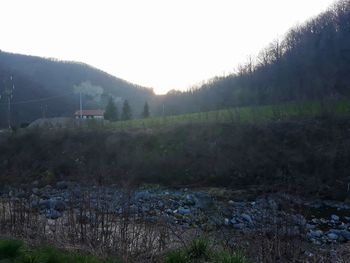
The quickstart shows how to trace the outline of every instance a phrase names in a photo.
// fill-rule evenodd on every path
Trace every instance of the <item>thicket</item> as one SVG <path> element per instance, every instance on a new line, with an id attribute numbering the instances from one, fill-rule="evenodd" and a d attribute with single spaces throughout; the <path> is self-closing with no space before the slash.
<path id="1" fill-rule="evenodd" d="M 0 240 L 0 262 L 7 263 L 120 263 L 125 262 L 119 258 L 115 259 L 103 259 L 85 253 L 68 251 L 49 246 L 30 248 L 22 242 L 17 240 Z M 233 253 L 222 250 L 217 251 L 210 248 L 206 239 L 195 239 L 190 244 L 188 248 L 181 248 L 167 252 L 163 257 L 161 256 L 154 262 L 177 263 L 207 262 L 218 263 L 246 263 L 250 262 L 242 253 L 238 252 Z"/>
<path id="2" fill-rule="evenodd" d="M 197 88 L 192 89 L 185 92 L 173 91 L 162 97 L 158 97 L 159 103 L 156 112 L 161 113 L 165 104 L 165 113 L 170 115 L 211 110 L 250 105 L 265 105 L 285 102 L 318 100 L 331 97 L 349 97 L 350 75 L 350 0 L 339 0 L 326 11 L 303 24 L 291 28 L 283 38 L 274 40 L 256 56 L 252 55 L 246 62 L 238 66 L 234 73 L 227 76 L 216 77 Z"/>
<path id="3" fill-rule="evenodd" d="M 8 184 L 29 183 L 37 179 L 44 184 L 49 184 L 59 180 L 72 180 L 102 184 L 127 182 L 136 184 L 155 183 L 170 186 L 222 186 L 236 188 L 244 188 L 257 185 L 269 191 L 284 190 L 313 194 L 317 193 L 329 197 L 344 199 L 347 195 L 348 171 L 350 167 L 350 142 L 349 138 L 350 120 L 345 118 L 332 118 L 278 121 L 255 124 L 248 123 L 198 124 L 189 124 L 154 130 L 146 129 L 122 131 L 100 129 L 92 130 L 82 129 L 70 130 L 66 129 L 48 130 L 20 130 L 13 134 L 0 136 L 0 178 L 4 185 Z"/>

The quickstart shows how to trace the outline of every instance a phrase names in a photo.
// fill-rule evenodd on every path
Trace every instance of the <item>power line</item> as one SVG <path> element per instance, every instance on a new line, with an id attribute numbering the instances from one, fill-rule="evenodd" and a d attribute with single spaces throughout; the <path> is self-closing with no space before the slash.
<path id="1" fill-rule="evenodd" d="M 10 103 L 13 105 L 20 104 L 26 104 L 39 102 L 46 101 L 58 98 L 63 97 L 74 94 L 75 93 L 72 92 L 68 93 L 55 96 L 45 97 L 45 98 L 29 100 L 23 101 L 14 102 Z M 8 103 L 0 103 L 0 105 L 5 105 Z"/>

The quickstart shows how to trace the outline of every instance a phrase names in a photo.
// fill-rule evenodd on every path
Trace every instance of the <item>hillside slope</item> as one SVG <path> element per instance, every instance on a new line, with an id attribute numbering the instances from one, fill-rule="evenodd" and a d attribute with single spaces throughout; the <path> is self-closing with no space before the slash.
<path id="1" fill-rule="evenodd" d="M 88 81 L 91 85 L 101 87 L 103 92 L 98 91 L 98 99 L 92 94 L 83 94 L 84 104 L 86 108 L 103 108 L 108 97 L 111 96 L 120 101 L 127 98 L 130 102 L 135 115 L 138 115 L 145 101 L 151 101 L 154 96 L 153 90 L 132 84 L 128 82 L 110 75 L 102 71 L 82 63 L 69 62 L 24 55 L 15 54 L 4 52 L 0 52 L 0 79 L 1 80 L 0 93 L 4 90 L 3 80 L 13 75 L 15 87 L 12 112 L 13 122 L 17 124 L 24 122 L 31 121 L 40 117 L 45 114 L 47 116 L 71 116 L 75 110 L 79 107 L 79 97 L 72 86 Z M 0 126 L 4 126 L 6 122 L 6 107 L 4 99 L 0 103 Z M 49 97 L 52 99 L 44 99 Z M 28 103 L 21 103 L 24 101 Z"/>
<path id="2" fill-rule="evenodd" d="M 236 72 L 228 76 L 214 78 L 199 88 L 184 92 L 171 92 L 161 98 L 159 112 L 165 104 L 166 115 L 212 110 L 238 106 L 276 104 L 293 101 L 300 101 L 321 100 L 330 98 L 349 97 L 350 93 L 350 0 L 339 0 L 326 11 L 302 25 L 291 28 L 282 40 L 276 40 L 272 42 L 255 57 L 251 56 L 247 62 L 237 67 Z"/>
<path id="3" fill-rule="evenodd" d="M 347 188 L 348 172 L 350 168 L 350 141 L 349 136 L 350 122 L 349 118 L 325 118 L 267 122 L 258 124 L 238 123 L 221 123 L 189 124 L 155 129 L 123 130 L 104 129 L 96 130 L 25 130 L 10 134 L 0 134 L 0 179 L 3 184 L 11 183 L 15 185 L 40 179 L 44 185 L 60 180 L 70 180 L 88 183 L 152 183 L 170 186 L 214 186 L 244 189 L 255 186 L 267 190 L 290 191 L 304 194 L 328 196 L 334 198 L 344 198 L 348 195 Z"/>

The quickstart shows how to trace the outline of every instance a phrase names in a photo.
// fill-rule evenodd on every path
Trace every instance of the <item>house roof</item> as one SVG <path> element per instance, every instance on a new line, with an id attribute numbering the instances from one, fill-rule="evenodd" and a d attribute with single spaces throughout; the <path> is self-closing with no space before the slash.
<path id="1" fill-rule="evenodd" d="M 98 110 L 82 110 L 82 115 L 85 116 L 103 116 L 104 114 L 104 110 L 96 109 Z M 79 109 L 78 111 L 76 111 L 74 115 L 76 116 L 80 116 L 81 114 Z"/>

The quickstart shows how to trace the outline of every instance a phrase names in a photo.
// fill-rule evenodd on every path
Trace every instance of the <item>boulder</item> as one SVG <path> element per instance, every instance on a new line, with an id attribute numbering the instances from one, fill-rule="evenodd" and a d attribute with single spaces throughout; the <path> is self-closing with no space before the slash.
<path id="1" fill-rule="evenodd" d="M 350 231 L 344 230 L 340 232 L 340 234 L 346 241 L 350 241 Z"/>
<path id="2" fill-rule="evenodd" d="M 65 181 L 61 181 L 56 183 L 56 188 L 60 190 L 64 190 L 68 188 L 68 183 Z"/>
<path id="3" fill-rule="evenodd" d="M 144 191 L 140 191 L 135 194 L 135 200 L 149 200 L 151 196 L 150 192 L 146 190 Z"/>
<path id="4" fill-rule="evenodd" d="M 55 220 L 56 219 L 60 218 L 62 215 L 59 211 L 52 209 L 51 209 L 47 211 L 45 215 L 46 217 L 46 218 Z"/>
<path id="5" fill-rule="evenodd" d="M 177 212 L 182 215 L 187 215 L 191 213 L 191 210 L 188 208 L 187 208 L 182 207 L 178 208 Z"/>
<path id="6" fill-rule="evenodd" d="M 206 211 L 210 210 L 214 207 L 214 203 L 212 197 L 207 194 L 203 193 L 197 193 L 195 196 L 195 204 L 196 208 L 198 208 L 204 211 Z"/>
<path id="7" fill-rule="evenodd" d="M 295 214 L 297 215 L 292 215 L 292 219 L 294 223 L 300 226 L 305 226 L 307 222 L 307 221 L 304 216 L 300 214 Z"/>
<path id="8" fill-rule="evenodd" d="M 308 237 L 311 238 L 321 238 L 323 235 L 323 231 L 321 230 L 312 230 L 308 233 Z"/>
<path id="9" fill-rule="evenodd" d="M 195 202 L 195 198 L 193 194 L 187 194 L 185 200 L 186 198 L 185 202 L 185 206 L 186 205 L 192 206 L 195 205 L 196 201 Z"/>
<path id="10" fill-rule="evenodd" d="M 235 224 L 232 226 L 236 229 L 241 230 L 245 228 L 243 227 L 245 227 L 243 223 L 237 223 L 239 224 Z"/>
<path id="11" fill-rule="evenodd" d="M 337 222 L 337 220 L 338 222 L 340 218 L 338 218 L 340 217 L 334 214 L 330 216 L 332 217 L 331 218 L 332 220 Z"/>
<path id="12" fill-rule="evenodd" d="M 58 211 L 62 211 L 61 212 L 67 209 L 67 205 L 66 202 L 65 202 L 61 200 L 50 200 L 51 202 L 51 208 L 52 208 Z"/>
<path id="13" fill-rule="evenodd" d="M 230 223 L 230 220 L 227 218 L 224 219 L 224 223 L 227 227 Z"/>
<path id="14" fill-rule="evenodd" d="M 251 216 L 247 214 L 242 214 L 241 217 L 243 220 L 247 222 L 251 225 L 253 225 L 253 221 Z"/>
<path id="15" fill-rule="evenodd" d="M 51 208 L 51 204 L 50 200 L 48 200 L 40 199 L 38 203 L 38 207 L 41 209 L 49 209 Z"/>
<path id="16" fill-rule="evenodd" d="M 327 234 L 327 237 L 332 240 L 336 240 L 340 237 L 335 233 L 331 232 Z"/>

